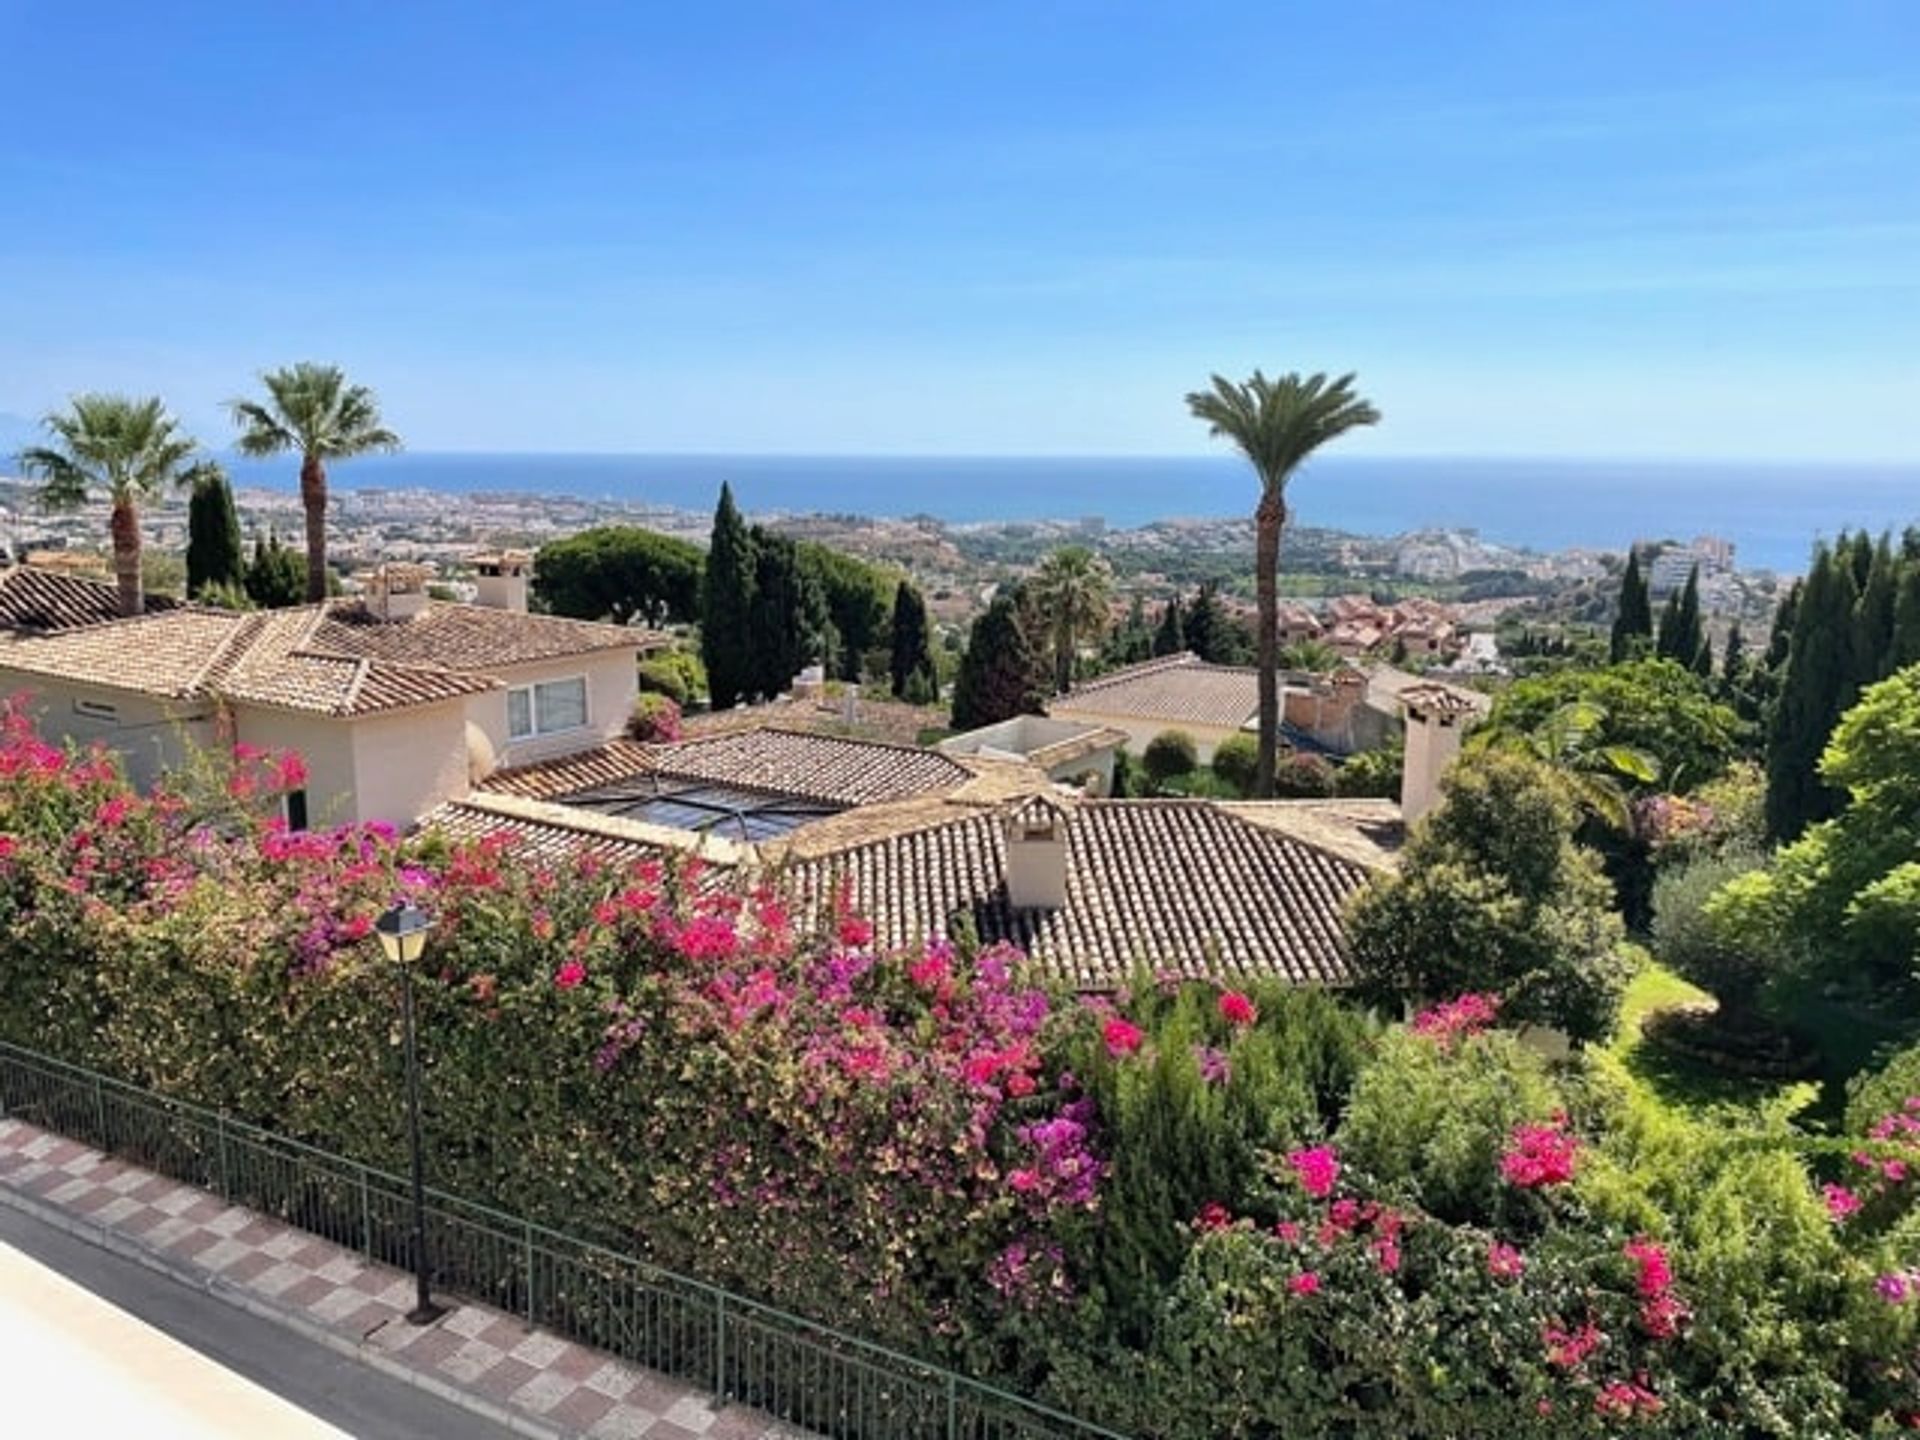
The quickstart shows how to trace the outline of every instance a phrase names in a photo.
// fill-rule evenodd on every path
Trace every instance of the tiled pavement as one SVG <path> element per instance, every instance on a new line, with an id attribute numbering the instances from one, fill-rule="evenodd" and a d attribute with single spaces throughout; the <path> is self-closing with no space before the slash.
<path id="1" fill-rule="evenodd" d="M 539 1330 L 489 1308 L 460 1304 L 431 1326 L 415 1327 L 404 1320 L 414 1295 L 412 1278 L 340 1247 L 18 1120 L 0 1119 L 0 1202 L 12 1201 L 89 1235 L 339 1349 L 351 1348 L 370 1363 L 527 1434 L 614 1440 L 798 1440 L 802 1433 L 740 1406 L 717 1406 L 703 1392 Z"/>

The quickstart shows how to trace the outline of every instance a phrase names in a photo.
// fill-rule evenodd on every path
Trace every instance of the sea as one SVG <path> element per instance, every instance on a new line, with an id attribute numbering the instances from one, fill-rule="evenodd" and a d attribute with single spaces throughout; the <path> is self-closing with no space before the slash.
<path id="1" fill-rule="evenodd" d="M 1920 522 L 1920 463 L 1883 465 L 1355 457 L 1331 455 L 1310 461 L 1289 484 L 1293 524 L 1388 536 L 1428 528 L 1471 529 L 1490 542 L 1543 551 L 1580 547 L 1619 550 L 1635 540 L 1717 535 L 1734 541 L 1739 567 L 1800 573 L 1815 540 L 1848 529 L 1895 529 Z M 1099 519 L 1114 528 L 1133 528 L 1152 521 L 1251 514 L 1256 485 L 1244 461 L 1228 454 L 1170 457 L 858 457 L 722 455 L 421 453 L 362 457 L 334 468 L 335 487 L 550 495 L 703 511 L 710 509 L 724 480 L 746 511 L 932 517 L 951 523 Z M 295 476 L 287 462 L 230 460 L 238 485 L 293 488 Z"/>

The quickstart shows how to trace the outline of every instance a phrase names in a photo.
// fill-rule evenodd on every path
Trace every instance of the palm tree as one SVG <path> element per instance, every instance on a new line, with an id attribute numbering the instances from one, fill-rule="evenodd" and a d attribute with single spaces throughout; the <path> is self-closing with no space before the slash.
<path id="1" fill-rule="evenodd" d="M 1055 652 L 1055 688 L 1063 693 L 1072 686 L 1074 662 L 1080 637 L 1098 634 L 1109 618 L 1112 571 L 1106 560 L 1083 546 L 1066 546 L 1047 555 L 1034 575 L 1035 596 L 1046 617 Z"/>
<path id="2" fill-rule="evenodd" d="M 189 487 L 219 471 L 211 461 L 188 463 L 199 446 L 179 428 L 159 397 L 136 399 L 119 395 L 87 394 L 74 398 L 66 411 L 49 414 L 43 422 L 52 443 L 23 450 L 20 459 L 23 472 L 40 480 L 39 501 L 50 509 L 77 510 L 91 494 L 104 492 L 111 504 L 110 533 L 122 616 L 139 615 L 144 608 L 139 506 L 171 487 Z"/>
<path id="3" fill-rule="evenodd" d="M 1653 785 L 1661 779 L 1658 759 L 1632 746 L 1599 742 L 1608 717 L 1606 708 L 1593 701 L 1573 701 L 1556 708 L 1535 730 L 1525 731 L 1503 726 L 1482 727 L 1472 739 L 1475 749 L 1501 748 L 1526 751 L 1557 769 L 1564 776 L 1579 806 L 1608 828 L 1626 833 L 1633 825 L 1627 785 Z"/>
<path id="4" fill-rule="evenodd" d="M 308 603 L 323 601 L 327 593 L 326 547 L 327 461 L 401 448 L 398 436 L 382 426 L 376 396 L 366 387 L 348 384 L 339 367 L 303 362 L 261 376 L 269 397 L 266 403 L 243 400 L 230 401 L 229 408 L 240 433 L 236 448 L 245 456 L 263 457 L 292 452 L 301 455 L 300 489 L 305 515 Z"/>
<path id="5" fill-rule="evenodd" d="M 1255 513 L 1258 691 L 1259 734 L 1254 794 L 1270 795 L 1277 759 L 1279 721 L 1277 580 L 1280 542 L 1287 519 L 1286 486 L 1294 471 L 1321 446 L 1353 428 L 1377 424 L 1380 412 L 1353 391 L 1353 373 L 1331 381 L 1321 372 L 1305 378 L 1291 372 L 1271 381 L 1257 370 L 1248 382 L 1234 383 L 1217 374 L 1211 376 L 1212 389 L 1186 395 L 1191 414 L 1209 424 L 1211 436 L 1229 438 L 1255 467 L 1262 491 Z"/>

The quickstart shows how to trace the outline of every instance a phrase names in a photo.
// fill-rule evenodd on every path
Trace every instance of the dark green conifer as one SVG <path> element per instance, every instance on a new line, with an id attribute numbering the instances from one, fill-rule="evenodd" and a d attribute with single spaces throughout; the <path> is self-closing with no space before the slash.
<path id="1" fill-rule="evenodd" d="M 1615 664 L 1633 658 L 1636 653 L 1645 649 L 1653 634 L 1653 619 L 1649 593 L 1640 568 L 1637 551 L 1630 551 L 1623 577 L 1616 615 L 1611 632 L 1610 660 Z"/>
<path id="2" fill-rule="evenodd" d="M 1156 631 L 1153 644 L 1153 656 L 1158 657 L 1178 654 L 1188 650 L 1182 607 L 1177 596 L 1168 602 Z"/>
<path id="3" fill-rule="evenodd" d="M 1012 596 L 1002 593 L 973 624 L 954 684 L 952 717 L 954 728 L 965 730 L 1000 722 L 1023 713 L 1038 713 L 1040 692 L 1035 683 L 1036 666 L 1033 652 L 1021 623 L 1017 603 Z"/>
<path id="4" fill-rule="evenodd" d="M 1808 825 L 1835 814 L 1840 798 L 1824 785 L 1816 766 L 1838 717 L 1851 706 L 1858 694 L 1852 650 L 1857 589 L 1855 551 L 1843 538 L 1839 550 L 1818 546 L 1797 605 L 1785 672 L 1772 716 L 1767 753 L 1767 819 L 1772 836 L 1783 843 L 1797 838 Z"/>
<path id="5" fill-rule="evenodd" d="M 908 699 L 909 695 L 930 697 L 938 688 L 934 664 L 929 647 L 929 627 L 926 605 L 917 588 L 904 578 L 897 585 L 892 610 L 890 674 L 892 692 L 896 698 Z"/>
<path id="6" fill-rule="evenodd" d="M 730 485 L 723 483 L 715 514 L 702 585 L 701 655 L 708 674 L 710 696 L 714 709 L 728 709 L 754 691 L 751 622 L 754 597 L 755 565 L 751 536 L 731 494 Z"/>
<path id="7" fill-rule="evenodd" d="M 244 585 L 246 565 L 243 540 L 232 491 L 223 472 L 210 467 L 195 481 L 188 505 L 188 540 L 185 560 L 187 596 L 194 599 L 210 586 L 231 590 Z"/>

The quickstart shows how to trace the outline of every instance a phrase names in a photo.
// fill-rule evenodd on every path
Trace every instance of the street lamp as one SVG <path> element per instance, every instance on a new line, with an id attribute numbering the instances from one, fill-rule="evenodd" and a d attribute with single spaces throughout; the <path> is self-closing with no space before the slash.
<path id="1" fill-rule="evenodd" d="M 430 1265 L 427 1245 L 413 977 L 413 969 L 423 953 L 431 922 L 427 916 L 411 904 L 397 903 L 378 919 L 375 928 L 385 957 L 399 969 L 402 983 L 403 1034 L 411 1174 L 414 1253 L 418 1303 L 406 1318 L 415 1325 L 427 1325 L 446 1313 L 430 1299 Z"/>

